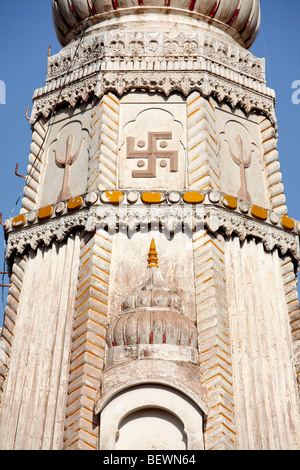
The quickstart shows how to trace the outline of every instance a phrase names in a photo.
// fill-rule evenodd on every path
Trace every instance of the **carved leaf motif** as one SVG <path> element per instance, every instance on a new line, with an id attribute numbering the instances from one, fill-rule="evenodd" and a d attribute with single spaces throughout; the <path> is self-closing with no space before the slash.
<path id="1" fill-rule="evenodd" d="M 130 216 L 128 220 L 128 230 L 131 232 L 135 231 L 137 227 L 137 223 L 136 219 L 132 216 Z"/>
<path id="2" fill-rule="evenodd" d="M 35 250 L 37 247 L 39 242 L 38 238 L 36 234 L 34 234 L 30 241 L 30 245 L 33 250 Z"/>
<path id="3" fill-rule="evenodd" d="M 67 231 L 65 225 L 63 221 L 60 222 L 59 228 L 56 234 L 56 239 L 57 237 L 58 241 L 63 241 L 67 233 Z"/>
<path id="4" fill-rule="evenodd" d="M 275 239 L 270 235 L 268 236 L 267 237 L 265 242 L 265 246 L 268 251 L 272 251 L 274 248 L 276 244 Z"/>
<path id="5" fill-rule="evenodd" d="M 221 226 L 221 222 L 217 216 L 216 214 L 212 214 L 207 218 L 206 222 L 209 229 L 211 231 L 214 233 L 219 230 L 220 226 Z"/>
<path id="6" fill-rule="evenodd" d="M 85 229 L 87 232 L 91 232 L 95 231 L 96 227 L 96 221 L 94 217 L 90 216 L 89 216 L 85 225 Z"/>

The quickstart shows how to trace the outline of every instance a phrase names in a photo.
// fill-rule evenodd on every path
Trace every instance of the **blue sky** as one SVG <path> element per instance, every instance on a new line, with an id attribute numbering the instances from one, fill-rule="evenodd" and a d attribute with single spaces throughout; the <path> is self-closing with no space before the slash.
<path id="1" fill-rule="evenodd" d="M 60 49 L 52 23 L 51 0 L 14 0 L 14 2 L 1 0 L 0 59 L 0 79 L 6 83 L 6 105 L 0 104 L 0 156 L 1 160 L 0 185 L 0 210 L 3 214 L 3 220 L 19 213 L 21 197 L 18 205 L 15 204 L 22 192 L 24 180 L 15 176 L 15 165 L 19 163 L 19 173 L 26 174 L 31 138 L 31 131 L 29 123 L 25 118 L 26 107 L 31 104 L 34 90 L 45 85 L 48 47 L 52 46 L 51 54 L 57 53 Z M 262 23 L 259 35 L 250 51 L 256 56 L 266 58 L 267 84 L 277 92 L 276 112 L 279 128 L 279 156 L 290 216 L 300 220 L 300 183 L 300 106 L 292 103 L 292 83 L 300 78 L 300 0 L 261 0 Z M 5 244 L 2 230 L 0 226 L 0 271 L 3 270 Z M 0 295 L 0 326 L 2 325 L 4 308 L 8 289 L 3 290 L 4 303 Z"/>

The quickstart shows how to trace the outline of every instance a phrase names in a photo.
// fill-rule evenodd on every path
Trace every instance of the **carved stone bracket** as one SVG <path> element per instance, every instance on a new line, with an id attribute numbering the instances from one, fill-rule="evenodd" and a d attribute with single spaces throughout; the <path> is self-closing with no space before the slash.
<path id="1" fill-rule="evenodd" d="M 266 250 L 271 251 L 275 248 L 279 249 L 282 255 L 289 253 L 298 261 L 300 260 L 299 239 L 300 224 L 290 220 L 296 228 L 284 229 L 280 224 L 279 217 L 275 214 L 262 209 L 265 213 L 266 220 L 262 221 L 251 215 L 250 208 L 246 214 L 245 203 L 241 201 L 239 207 L 226 207 L 222 201 L 227 200 L 228 196 L 217 196 L 214 191 L 202 195 L 202 203 L 189 203 L 187 197 L 190 193 L 183 194 L 183 198 L 175 203 L 170 203 L 172 193 L 165 195 L 160 204 L 143 204 L 137 195 L 135 203 L 128 203 L 133 193 L 128 191 L 120 204 L 106 203 L 99 201 L 97 194 L 93 193 L 93 199 L 89 193 L 85 199 L 89 203 L 82 203 L 80 208 L 76 210 L 63 212 L 59 203 L 60 213 L 56 211 L 45 222 L 32 217 L 32 213 L 28 213 L 28 220 L 25 224 L 25 216 L 22 215 L 24 224 L 22 228 L 14 228 L 13 221 L 6 221 L 5 226 L 7 234 L 7 245 L 6 258 L 10 258 L 14 252 L 23 254 L 27 248 L 36 249 L 39 244 L 49 245 L 54 240 L 63 241 L 72 231 L 82 229 L 90 233 L 100 227 L 112 233 L 125 229 L 130 237 L 141 229 L 159 227 L 171 237 L 177 231 L 187 231 L 194 232 L 202 229 L 206 229 L 213 233 L 221 232 L 228 236 L 235 234 L 243 241 L 248 237 L 252 237 L 261 241 L 264 245 Z"/>

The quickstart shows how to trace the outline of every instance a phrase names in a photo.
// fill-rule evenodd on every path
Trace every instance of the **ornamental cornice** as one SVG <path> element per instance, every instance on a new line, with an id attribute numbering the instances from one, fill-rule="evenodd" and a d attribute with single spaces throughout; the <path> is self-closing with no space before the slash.
<path id="1" fill-rule="evenodd" d="M 82 42 L 78 51 L 76 42 L 72 47 L 64 48 L 57 54 L 48 57 L 47 76 L 47 83 L 56 78 L 85 67 L 103 61 L 105 65 L 112 61 L 116 64 L 123 64 L 128 69 L 129 62 L 138 60 L 163 62 L 167 60 L 171 65 L 172 61 L 176 61 L 180 69 L 185 62 L 208 62 L 213 66 L 220 65 L 259 81 L 265 83 L 265 60 L 257 57 L 240 47 L 221 40 L 201 32 L 183 31 L 179 33 L 173 33 L 161 31 L 157 32 L 141 31 L 137 32 L 119 31 L 108 31 L 90 37 Z"/>
<path id="2" fill-rule="evenodd" d="M 81 229 L 91 233 L 100 227 L 113 234 L 120 230 L 126 230 L 129 236 L 142 229 L 159 227 L 170 236 L 176 231 L 181 230 L 193 232 L 206 229 L 213 233 L 222 233 L 228 236 L 237 235 L 242 242 L 248 237 L 252 237 L 261 241 L 268 252 L 277 247 L 283 255 L 289 252 L 298 262 L 300 258 L 299 241 L 300 223 L 285 216 L 280 217 L 278 214 L 215 191 L 205 193 L 199 192 L 169 193 L 157 192 L 145 193 L 137 191 L 106 191 L 89 193 L 66 202 L 21 215 L 5 222 L 7 243 L 6 258 L 10 258 L 14 252 L 21 255 L 27 248 L 35 250 L 41 244 L 48 246 L 54 241 L 63 242 L 68 235 L 76 230 Z"/>
<path id="3" fill-rule="evenodd" d="M 181 92 L 186 96 L 196 89 L 205 97 L 212 95 L 220 102 L 226 101 L 233 107 L 239 105 L 248 113 L 254 110 L 258 110 L 267 116 L 277 130 L 277 123 L 275 113 L 275 100 L 273 95 L 267 95 L 241 84 L 214 74 L 208 71 L 172 71 L 134 71 L 126 72 L 107 71 L 105 72 L 95 73 L 89 77 L 64 86 L 62 90 L 49 91 L 38 93 L 34 98 L 33 110 L 30 121 L 33 125 L 41 114 L 47 119 L 56 104 L 68 103 L 74 108 L 78 101 L 86 101 L 89 97 L 94 95 L 100 98 L 109 91 L 115 92 L 120 96 L 133 89 L 140 89 L 152 92 L 160 92 L 167 96 L 174 92 Z"/>
<path id="4" fill-rule="evenodd" d="M 164 32 L 151 33 L 147 32 L 130 33 L 107 32 L 84 41 L 75 57 L 76 45 L 62 50 L 59 54 L 48 58 L 48 75 L 46 85 L 34 92 L 31 124 L 41 115 L 47 118 L 56 104 L 66 103 L 74 107 L 79 100 L 87 100 L 89 96 L 96 96 L 100 98 L 107 92 L 114 91 L 120 96 L 131 89 L 141 89 L 152 92 L 161 92 L 167 96 L 174 91 L 182 92 L 186 97 L 192 90 L 198 90 L 205 96 L 212 94 L 220 101 L 228 101 L 233 107 L 238 104 L 247 112 L 256 109 L 264 113 L 276 124 L 274 107 L 275 97 L 273 90 L 266 87 L 264 59 L 258 59 L 249 52 L 201 33 L 182 32 L 176 35 Z"/>

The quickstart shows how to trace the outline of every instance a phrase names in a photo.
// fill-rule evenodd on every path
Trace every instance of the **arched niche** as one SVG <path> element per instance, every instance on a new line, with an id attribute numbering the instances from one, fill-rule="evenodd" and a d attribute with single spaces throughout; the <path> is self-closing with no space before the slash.
<path id="1" fill-rule="evenodd" d="M 204 450 L 203 435 L 203 416 L 204 412 L 197 403 L 188 396 L 177 389 L 161 384 L 155 384 L 149 383 L 128 388 L 116 393 L 99 409 L 100 415 L 100 439 L 99 446 L 100 450 L 150 450 L 154 449 L 171 450 Z M 167 438 L 162 436 L 167 433 Z"/>
<path id="2" fill-rule="evenodd" d="M 134 411 L 128 415 L 121 421 L 116 439 L 115 450 L 166 450 L 170 449 L 175 450 L 187 450 L 187 437 L 184 430 L 184 426 L 182 422 L 178 417 L 166 410 L 161 408 L 147 407 Z"/>

